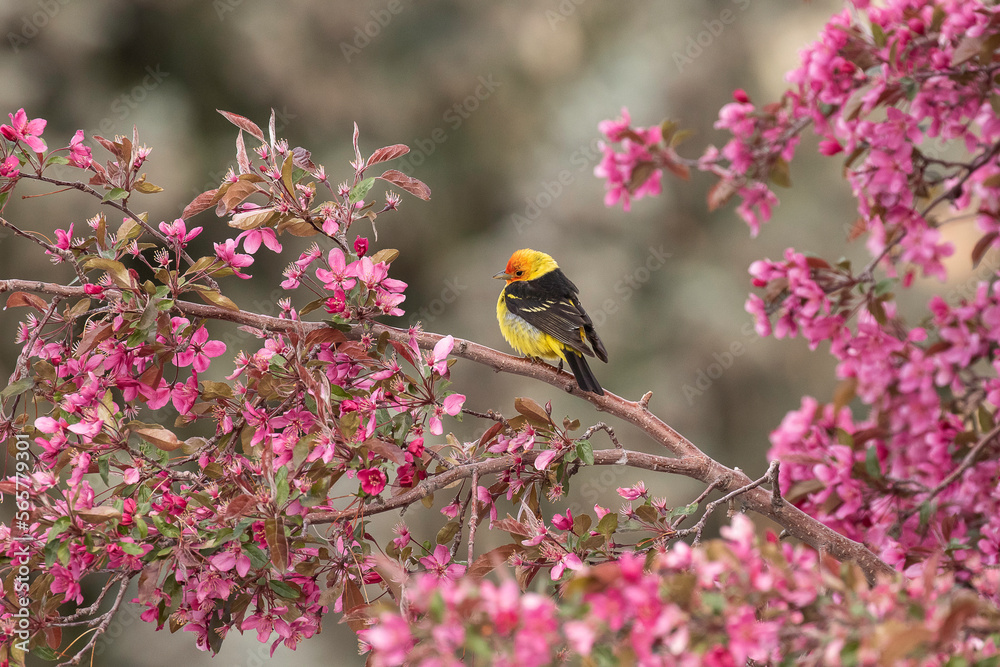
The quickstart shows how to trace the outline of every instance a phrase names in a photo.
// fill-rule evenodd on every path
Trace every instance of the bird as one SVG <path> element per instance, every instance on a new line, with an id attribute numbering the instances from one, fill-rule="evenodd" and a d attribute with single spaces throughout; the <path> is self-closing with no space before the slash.
<path id="1" fill-rule="evenodd" d="M 579 290 L 566 276 L 552 257 L 544 252 L 526 248 L 513 253 L 504 270 L 492 277 L 507 281 L 497 301 L 497 316 L 503 337 L 516 351 L 528 357 L 537 358 L 553 363 L 558 360 L 560 371 L 564 361 L 572 372 L 580 389 L 604 396 L 604 391 L 587 363 L 586 356 L 595 356 L 605 363 L 608 358 L 605 347 L 595 331 L 592 321 L 580 303 L 578 296 Z"/>

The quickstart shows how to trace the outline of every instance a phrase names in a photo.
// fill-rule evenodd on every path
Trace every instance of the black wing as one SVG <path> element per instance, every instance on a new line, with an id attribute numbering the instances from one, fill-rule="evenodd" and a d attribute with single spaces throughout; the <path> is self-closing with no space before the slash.
<path id="1" fill-rule="evenodd" d="M 556 269 L 534 280 L 512 282 L 505 289 L 505 302 L 509 311 L 544 332 L 582 354 L 597 357 L 606 362 L 608 354 L 594 329 L 592 321 L 582 307 L 577 296 L 578 290 L 560 269 Z M 585 342 L 588 340 L 593 347 L 593 353 Z"/>

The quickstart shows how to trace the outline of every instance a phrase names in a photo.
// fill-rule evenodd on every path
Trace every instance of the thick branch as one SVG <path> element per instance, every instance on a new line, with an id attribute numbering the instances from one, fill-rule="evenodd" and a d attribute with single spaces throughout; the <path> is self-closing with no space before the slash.
<path id="1" fill-rule="evenodd" d="M 505 354 L 470 341 L 456 339 L 452 355 L 485 365 L 495 370 L 537 379 L 589 401 L 597 408 L 635 425 L 677 457 L 665 471 L 678 473 L 713 485 L 725 495 L 749 485 L 753 482 L 741 471 L 730 469 L 701 452 L 696 446 L 648 410 L 646 397 L 632 402 L 607 391 L 603 397 L 580 390 L 570 373 L 557 371 L 554 367 Z M 740 500 L 748 508 L 777 522 L 792 536 L 843 561 L 855 561 L 872 581 L 876 576 L 896 574 L 893 569 L 864 546 L 834 531 L 784 500 L 777 501 L 771 492 L 757 487 L 741 495 Z M 326 323 L 292 321 L 241 311 L 232 311 L 215 306 L 179 301 L 174 307 L 189 317 L 223 320 L 275 332 L 293 332 L 301 334 L 325 327 Z M 479 475 L 499 472 L 512 463 L 508 456 L 455 468 L 423 481 L 417 487 L 379 504 L 367 505 L 365 512 L 372 513 L 406 505 L 458 479 L 471 476 L 471 465 L 480 466 Z M 20 290 L 72 297 L 85 297 L 82 288 L 32 281 L 0 280 L 0 292 Z M 405 343 L 410 339 L 408 331 L 374 323 L 353 326 L 348 338 L 357 339 L 367 332 L 379 337 L 384 331 L 394 340 Z M 418 345 L 424 349 L 432 349 L 442 335 L 420 331 L 416 336 Z M 311 522 L 332 521 L 347 517 L 352 513 L 329 513 L 321 517 L 311 517 Z M 112 298 L 115 290 L 106 290 Z"/>

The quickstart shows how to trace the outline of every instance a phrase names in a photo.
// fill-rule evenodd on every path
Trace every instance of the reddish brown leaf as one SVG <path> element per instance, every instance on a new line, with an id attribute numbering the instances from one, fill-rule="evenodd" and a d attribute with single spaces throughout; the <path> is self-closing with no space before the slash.
<path id="1" fill-rule="evenodd" d="M 331 327 L 325 327 L 310 331 L 306 336 L 304 341 L 306 349 L 310 349 L 316 345 L 327 344 L 333 344 L 346 341 L 344 333 Z"/>
<path id="2" fill-rule="evenodd" d="M 806 259 L 807 266 L 813 269 L 827 269 L 831 268 L 829 263 L 821 258 L 817 257 L 807 256 Z"/>
<path id="3" fill-rule="evenodd" d="M 148 387 L 158 387 L 163 373 L 163 363 L 157 363 L 155 364 L 151 364 L 142 374 L 139 378 L 140 382 Z"/>
<path id="4" fill-rule="evenodd" d="M 300 147 L 296 147 L 291 150 L 294 166 L 309 171 L 313 171 L 317 168 L 311 159 L 311 152 L 304 148 Z"/>
<path id="5" fill-rule="evenodd" d="M 245 180 L 241 180 L 232 183 L 220 200 L 216 208 L 216 212 L 219 217 L 224 217 L 248 197 L 258 191 L 257 187 L 252 182 Z"/>
<path id="6" fill-rule="evenodd" d="M 410 148 L 403 144 L 396 144 L 389 146 L 383 147 L 374 151 L 367 161 L 368 166 L 400 157 L 408 153 Z"/>
<path id="7" fill-rule="evenodd" d="M 253 496 L 246 494 L 241 494 L 229 501 L 224 514 L 224 519 L 230 519 L 242 516 L 247 513 L 251 506 L 256 504 L 256 500 Z"/>
<path id="8" fill-rule="evenodd" d="M 101 342 L 112 334 L 112 323 L 108 322 L 88 329 L 83 335 L 78 346 L 77 353 L 81 358 L 85 356 Z"/>
<path id="9" fill-rule="evenodd" d="M 501 422 L 496 422 L 484 433 L 479 442 L 480 447 L 484 446 L 491 441 L 498 434 L 503 430 L 504 426 Z"/>
<path id="10" fill-rule="evenodd" d="M 517 412 L 525 416 L 531 422 L 545 426 L 549 425 L 551 421 L 549 416 L 545 411 L 543 407 L 531 398 L 517 397 L 514 402 L 514 407 Z"/>
<path id="11" fill-rule="evenodd" d="M 512 554 L 516 552 L 521 552 L 525 550 L 521 545 L 510 543 L 493 549 L 477 558 L 469 568 L 466 574 L 472 581 L 478 581 L 498 567 L 504 564 Z"/>
<path id="12" fill-rule="evenodd" d="M 378 177 L 399 187 L 419 198 L 426 201 L 430 199 L 431 192 L 428 186 L 418 179 L 408 176 L 397 170 L 388 170 Z"/>
<path id="13" fill-rule="evenodd" d="M 200 194 L 185 207 L 182 213 L 181 218 L 186 220 L 203 211 L 211 207 L 219 189 L 213 189 Z"/>
<path id="14" fill-rule="evenodd" d="M 860 237 L 868 228 L 867 220 L 863 217 L 858 217 L 848 233 L 847 240 L 849 241 L 853 241 Z"/>
<path id="15" fill-rule="evenodd" d="M 401 355 L 410 365 L 415 366 L 415 360 L 409 347 L 409 346 L 399 341 L 391 340 L 390 343 L 399 355 Z"/>
<path id="16" fill-rule="evenodd" d="M 647 181 L 657 170 L 656 165 L 651 161 L 642 161 L 635 164 L 631 173 L 627 188 L 629 193 L 633 193 Z"/>
<path id="17" fill-rule="evenodd" d="M 264 141 L 264 134 L 258 126 L 247 118 L 238 114 L 233 113 L 217 109 L 217 111 L 233 124 L 249 133 L 261 141 Z"/>
<path id="18" fill-rule="evenodd" d="M 44 313 L 48 303 L 36 295 L 29 293 L 17 291 L 9 295 L 6 304 L 6 308 L 17 307 L 23 307 L 25 306 L 34 308 Z"/>
<path id="19" fill-rule="evenodd" d="M 707 200 L 709 211 L 714 211 L 726 204 L 732 197 L 736 193 L 736 189 L 732 182 L 727 180 L 721 180 L 711 187 L 707 196 Z"/>
<path id="20" fill-rule="evenodd" d="M 158 598 L 155 598 L 159 576 L 165 563 L 166 562 L 162 560 L 151 562 L 144 567 L 140 575 L 138 582 L 138 601 L 142 603 L 158 602 Z"/>
<path id="21" fill-rule="evenodd" d="M 374 437 L 364 441 L 370 451 L 394 463 L 402 465 L 406 462 L 405 456 L 401 448 L 391 443 L 384 442 L 378 438 Z"/>
<path id="22" fill-rule="evenodd" d="M 179 440 L 174 433 L 164 428 L 156 426 L 134 429 L 135 433 L 162 451 L 171 452 L 183 446 L 184 442 Z"/>
<path id="23" fill-rule="evenodd" d="M 243 137 L 243 133 L 242 129 L 238 132 L 238 136 L 236 141 L 237 155 L 237 160 L 240 172 L 241 173 L 249 173 L 252 169 L 250 161 L 247 154 Z"/>
<path id="24" fill-rule="evenodd" d="M 57 651 L 62 645 L 62 628 L 59 627 L 47 626 L 44 631 L 47 646 L 54 651 Z"/>
<path id="25" fill-rule="evenodd" d="M 97 524 L 114 519 L 120 519 L 122 516 L 122 512 L 113 507 L 102 505 L 98 505 L 87 509 L 77 509 L 75 512 L 76 515 L 91 523 Z"/>
<path id="26" fill-rule="evenodd" d="M 994 231 L 986 234 L 977 242 L 971 254 L 973 268 L 977 267 L 986 253 L 996 240 L 998 236 L 998 232 Z"/>
<path id="27" fill-rule="evenodd" d="M 269 548 L 271 562 L 278 571 L 283 573 L 287 569 L 288 559 L 288 547 L 287 538 L 284 528 L 280 518 L 272 517 L 265 519 L 264 523 L 265 533 L 265 538 Z"/>
<path id="28" fill-rule="evenodd" d="M 92 138 L 99 143 L 109 152 L 120 159 L 123 157 L 120 154 L 121 145 L 116 143 L 95 134 Z"/>
<path id="29" fill-rule="evenodd" d="M 838 384 L 834 392 L 834 414 L 839 414 L 840 410 L 849 403 L 856 395 L 857 381 L 857 377 L 851 377 L 843 380 Z"/>
<path id="30" fill-rule="evenodd" d="M 965 36 L 956 47 L 953 53 L 951 66 L 955 67 L 970 60 L 978 55 L 983 45 L 983 38 L 980 36 Z"/>
<path id="31" fill-rule="evenodd" d="M 368 626 L 367 620 L 368 614 L 362 612 L 367 607 L 367 602 L 360 588 L 352 579 L 348 579 L 345 584 L 343 598 L 343 608 L 345 612 L 344 620 L 352 630 L 358 631 Z M 348 614 L 352 615 L 348 619 Z"/>
<path id="32" fill-rule="evenodd" d="M 509 517 L 495 521 L 492 526 L 496 529 L 505 531 L 513 535 L 525 537 L 530 536 L 532 532 L 525 524 L 507 515 Z"/>
<path id="33" fill-rule="evenodd" d="M 686 181 L 690 179 L 690 170 L 688 166 L 675 161 L 673 158 L 668 155 L 665 160 L 663 166 L 676 176 Z"/>

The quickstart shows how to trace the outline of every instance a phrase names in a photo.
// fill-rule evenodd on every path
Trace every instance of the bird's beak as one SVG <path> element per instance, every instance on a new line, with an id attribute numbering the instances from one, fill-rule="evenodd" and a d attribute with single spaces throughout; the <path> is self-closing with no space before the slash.
<path id="1" fill-rule="evenodd" d="M 496 279 L 510 280 L 512 277 L 511 275 L 503 271 L 501 271 L 494 275 L 493 278 Z"/>

